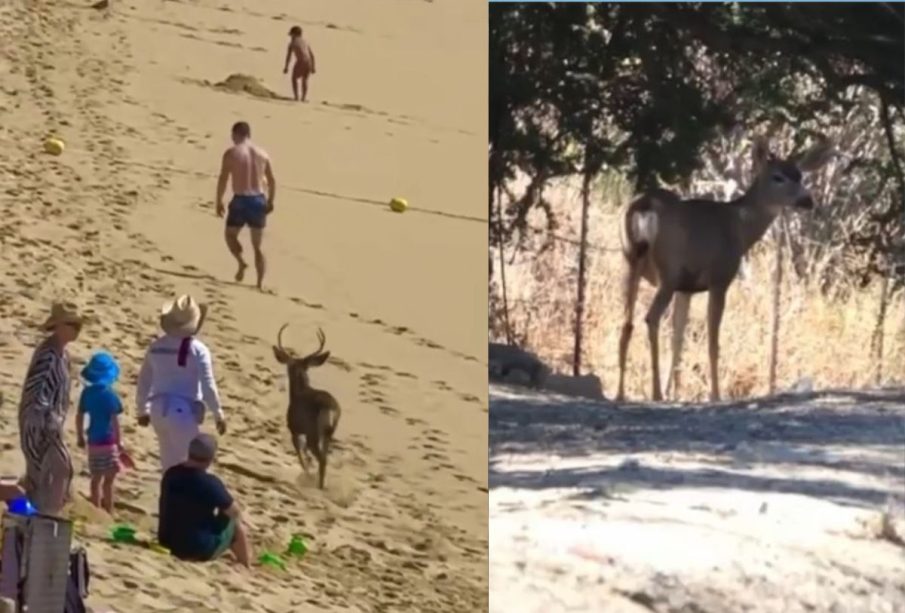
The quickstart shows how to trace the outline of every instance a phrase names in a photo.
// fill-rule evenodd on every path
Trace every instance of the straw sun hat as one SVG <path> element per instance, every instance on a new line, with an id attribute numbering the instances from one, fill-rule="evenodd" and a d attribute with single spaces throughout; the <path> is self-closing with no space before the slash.
<path id="1" fill-rule="evenodd" d="M 185 294 L 165 303 L 161 308 L 160 325 L 164 332 L 176 336 L 192 336 L 200 329 L 207 312 L 207 305 L 199 304 L 192 296 Z"/>
<path id="2" fill-rule="evenodd" d="M 85 323 L 85 317 L 81 315 L 76 305 L 69 302 L 57 302 L 52 304 L 49 316 L 41 325 L 41 328 L 46 331 L 50 331 L 60 325 L 68 325 L 80 326 Z"/>

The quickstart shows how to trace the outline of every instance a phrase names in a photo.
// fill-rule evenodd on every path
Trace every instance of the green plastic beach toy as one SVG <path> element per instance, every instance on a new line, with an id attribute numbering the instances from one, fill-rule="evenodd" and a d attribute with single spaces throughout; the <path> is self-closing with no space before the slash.
<path id="1" fill-rule="evenodd" d="M 138 542 L 135 536 L 136 532 L 136 529 L 128 524 L 119 524 L 114 526 L 111 531 L 111 537 L 114 542 L 127 543 L 132 544 Z"/>
<path id="2" fill-rule="evenodd" d="M 308 547 L 301 535 L 293 535 L 293 536 L 288 546 L 287 553 L 290 555 L 301 557 L 305 555 L 308 550 Z"/>
<path id="3" fill-rule="evenodd" d="M 167 554 L 167 556 L 170 552 L 169 549 L 163 546 L 156 542 L 149 544 L 148 548 L 158 553 Z"/>
<path id="4" fill-rule="evenodd" d="M 261 565 L 274 567 L 282 570 L 286 570 L 285 562 L 277 555 L 269 552 L 265 552 L 260 555 L 258 560 Z"/>

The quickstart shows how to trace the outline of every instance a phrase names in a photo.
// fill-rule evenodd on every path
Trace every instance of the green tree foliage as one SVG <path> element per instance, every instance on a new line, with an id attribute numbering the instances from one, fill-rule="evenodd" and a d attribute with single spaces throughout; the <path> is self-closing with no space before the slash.
<path id="1" fill-rule="evenodd" d="M 489 169 L 492 239 L 510 240 L 524 228 L 528 211 L 545 207 L 551 227 L 556 222 L 541 196 L 543 186 L 553 178 L 599 172 L 604 166 L 627 174 L 639 190 L 660 183 L 682 183 L 699 165 L 703 148 L 726 129 L 782 124 L 802 127 L 795 136 L 801 141 L 832 125 L 852 104 L 851 88 L 863 88 L 871 92 L 887 146 L 881 159 L 871 161 L 892 185 L 867 234 L 852 237 L 852 245 L 876 252 L 896 249 L 894 237 L 905 231 L 905 177 L 899 139 L 905 125 L 905 69 L 905 3 L 800 4 L 680 3 L 644 4 L 596 3 L 496 3 L 490 5 L 490 92 Z M 502 219 L 494 204 L 494 196 L 507 189 L 518 175 L 529 178 L 528 190 L 510 196 Z"/>

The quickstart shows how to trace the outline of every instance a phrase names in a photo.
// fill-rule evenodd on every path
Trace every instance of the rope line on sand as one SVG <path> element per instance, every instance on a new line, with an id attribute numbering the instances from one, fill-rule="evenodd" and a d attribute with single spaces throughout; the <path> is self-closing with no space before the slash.
<path id="1" fill-rule="evenodd" d="M 371 198 L 338 194 L 310 188 L 306 188 L 280 183 L 279 188 L 284 190 L 340 200 L 347 202 L 388 208 L 388 201 L 381 201 Z M 216 174 L 202 171 L 185 169 L 173 166 L 159 165 L 134 161 L 115 160 L 111 165 L 128 166 L 214 179 L 219 178 Z M 408 206 L 407 211 L 464 221 L 487 224 L 487 219 L 480 217 L 412 206 Z M 72 153 L 93 156 L 92 152 L 83 149 L 66 147 L 66 154 Z M 0 142 L 11 145 L 19 146 L 22 144 L 12 140 L 0 138 Z M 49 155 L 51 154 L 39 153 L 35 155 Z"/>

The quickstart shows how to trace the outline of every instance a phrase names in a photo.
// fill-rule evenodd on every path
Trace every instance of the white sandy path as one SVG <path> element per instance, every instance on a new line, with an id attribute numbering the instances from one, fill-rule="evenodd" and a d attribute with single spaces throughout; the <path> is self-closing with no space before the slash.
<path id="1" fill-rule="evenodd" d="M 891 510 L 901 531 L 905 514 L 905 398 L 900 391 L 850 397 L 844 393 L 809 399 L 791 398 L 772 407 L 730 406 L 712 411 L 673 407 L 633 409 L 523 393 L 507 388 L 491 388 L 491 611 L 693 611 L 697 612 L 854 611 L 893 613 L 905 602 L 905 549 L 876 536 L 882 511 Z"/>

